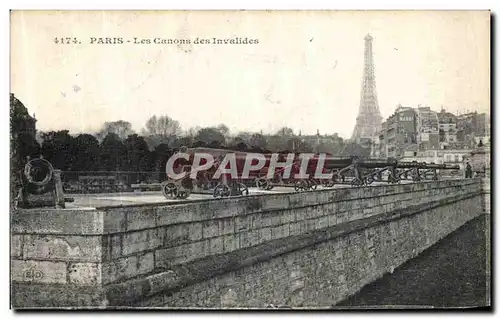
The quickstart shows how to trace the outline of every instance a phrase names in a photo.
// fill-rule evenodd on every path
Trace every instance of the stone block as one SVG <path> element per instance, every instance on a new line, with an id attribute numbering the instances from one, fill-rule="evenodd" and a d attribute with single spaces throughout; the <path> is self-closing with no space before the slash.
<path id="1" fill-rule="evenodd" d="M 137 273 L 138 275 L 145 274 L 150 272 L 154 270 L 155 253 L 153 252 L 149 252 L 147 253 L 139 254 L 138 257 L 137 269 Z"/>
<path id="2" fill-rule="evenodd" d="M 235 225 L 235 232 L 248 231 L 252 229 L 253 218 L 255 214 L 245 214 L 247 215 L 237 216 L 234 221 Z"/>
<path id="3" fill-rule="evenodd" d="M 116 208 L 108 210 L 102 212 L 103 217 L 103 233 L 109 234 L 114 233 L 123 232 L 127 230 L 127 215 L 128 211 L 132 208 Z"/>
<path id="4" fill-rule="evenodd" d="M 259 242 L 264 242 L 269 241 L 272 239 L 272 235 L 271 228 L 269 227 L 265 227 L 267 228 L 263 228 L 259 229 Z"/>
<path id="5" fill-rule="evenodd" d="M 164 272 L 148 276 L 148 282 L 151 289 L 150 294 L 151 295 L 158 293 L 162 291 L 167 287 L 168 287 L 173 284 L 178 280 L 178 275 L 174 272 L 169 270 Z"/>
<path id="6" fill-rule="evenodd" d="M 292 236 L 300 235 L 301 234 L 300 227 L 300 222 L 295 222 L 297 223 L 290 223 L 289 228 L 289 235 Z"/>
<path id="7" fill-rule="evenodd" d="M 67 266 L 65 262 L 38 261 L 30 260 L 17 260 L 13 259 L 11 262 L 11 277 L 12 281 L 27 282 L 52 284 L 54 283 L 59 284 L 63 284 L 67 283 Z"/>
<path id="8" fill-rule="evenodd" d="M 281 224 L 289 224 L 295 221 L 295 210 L 291 209 L 293 210 L 287 210 L 282 213 L 281 214 Z"/>
<path id="9" fill-rule="evenodd" d="M 131 232 L 124 233 L 122 236 L 122 255 L 125 256 L 139 252 L 154 249 L 163 245 L 164 237 L 164 228 L 156 228 L 154 229 L 150 229 Z"/>
<path id="10" fill-rule="evenodd" d="M 328 226 L 330 227 L 336 225 L 337 221 L 336 215 L 334 214 L 327 216 L 328 220 Z M 291 231 L 291 228 L 290 229 Z"/>
<path id="11" fill-rule="evenodd" d="M 317 225 L 316 222 L 317 219 L 308 219 L 304 221 L 305 223 L 305 228 L 307 232 L 314 230 L 315 230 Z"/>
<path id="12" fill-rule="evenodd" d="M 135 277 L 144 274 L 151 272 L 154 268 L 154 252 L 144 254 L 125 257 L 115 260 L 108 262 L 102 263 L 102 283 L 105 284 L 111 283 L 117 281 Z"/>
<path id="13" fill-rule="evenodd" d="M 210 220 L 208 221 L 204 221 L 202 224 L 202 237 L 205 238 L 210 238 L 219 236 L 219 221 L 217 220 Z"/>
<path id="14" fill-rule="evenodd" d="M 236 250 L 240 248 L 240 239 L 241 233 L 239 234 L 235 234 L 224 236 L 223 241 L 224 241 L 223 245 L 224 247 L 223 248 L 224 252 L 230 252 Z"/>
<path id="15" fill-rule="evenodd" d="M 82 261 L 102 261 L 102 253 L 101 236 L 62 236 L 40 235 L 25 235 L 23 251 L 23 257 L 28 258 L 51 260 Z"/>
<path id="16" fill-rule="evenodd" d="M 289 203 L 288 198 L 287 196 L 275 195 L 267 195 L 269 196 L 264 196 L 262 197 L 261 208 L 263 211 L 276 209 L 288 207 Z"/>
<path id="17" fill-rule="evenodd" d="M 193 241 L 201 240 L 203 236 L 202 231 L 202 223 L 200 222 L 192 222 L 194 223 L 189 223 L 187 228 L 188 228 L 189 239 Z"/>
<path id="18" fill-rule="evenodd" d="M 245 248 L 253 246 L 258 245 L 260 241 L 259 236 L 259 230 L 252 230 L 254 231 L 243 232 L 239 234 L 239 242 L 240 248 Z"/>
<path id="19" fill-rule="evenodd" d="M 315 229 L 320 229 L 328 227 L 328 216 L 323 216 L 317 219 L 317 228 Z"/>
<path id="20" fill-rule="evenodd" d="M 23 235 L 13 235 L 11 236 L 10 245 L 10 256 L 13 257 L 18 257 L 22 256 L 23 251 L 22 250 L 23 239 Z"/>
<path id="21" fill-rule="evenodd" d="M 170 225 L 164 228 L 164 247 L 172 247 L 182 245 L 190 242 L 189 235 L 189 224 L 178 224 L 174 225 Z"/>
<path id="22" fill-rule="evenodd" d="M 156 219 L 156 226 L 166 226 L 176 224 L 189 222 L 212 218 L 213 211 L 208 208 L 206 203 L 200 203 L 190 203 L 175 205 L 169 205 L 160 207 L 156 207 L 155 211 Z"/>
<path id="23" fill-rule="evenodd" d="M 271 235 L 273 240 L 281 238 L 288 237 L 289 235 L 289 226 L 287 223 L 286 225 L 282 225 L 274 227 L 271 228 Z"/>
<path id="24" fill-rule="evenodd" d="M 115 234 L 111 235 L 102 235 L 102 261 L 108 261 L 122 257 L 122 234 Z"/>
<path id="25" fill-rule="evenodd" d="M 213 238 L 209 239 L 210 254 L 213 255 L 218 254 L 222 254 L 224 251 L 224 244 L 223 237 L 215 237 L 217 238 Z"/>
<path id="26" fill-rule="evenodd" d="M 307 215 L 306 209 L 302 208 L 301 209 L 295 210 L 295 221 L 301 221 L 306 219 L 307 218 L 306 214 Z"/>
<path id="27" fill-rule="evenodd" d="M 212 254 L 210 243 L 211 238 L 210 240 L 205 240 L 189 244 L 189 247 L 186 256 L 186 261 L 189 261 L 194 260 L 208 256 Z M 221 252 L 222 254 L 222 249 Z"/>
<path id="28" fill-rule="evenodd" d="M 235 222 L 234 218 L 223 218 L 225 219 L 220 219 L 218 220 L 219 226 L 219 235 L 224 235 L 233 234 L 235 231 Z"/>
<path id="29" fill-rule="evenodd" d="M 110 236 L 111 252 L 111 259 L 115 259 L 122 255 L 122 238 L 121 234 L 115 234 L 117 235 L 112 235 Z"/>
<path id="30" fill-rule="evenodd" d="M 159 249 L 155 250 L 155 267 L 160 268 L 168 268 L 172 265 L 176 263 L 175 262 L 179 257 L 183 257 L 184 255 L 182 249 L 184 248 L 181 246 L 177 246 L 179 247 L 174 247 L 162 249 Z"/>
<path id="31" fill-rule="evenodd" d="M 140 230 L 150 228 L 154 228 L 156 225 L 156 212 L 155 208 L 147 207 L 132 207 L 127 213 L 127 231 L 134 230 Z"/>
<path id="32" fill-rule="evenodd" d="M 11 232 L 16 233 L 57 234 L 93 235 L 100 234 L 104 231 L 105 222 L 104 217 L 104 212 L 92 208 L 82 209 L 55 209 L 17 210 L 11 214 Z"/>
<path id="33" fill-rule="evenodd" d="M 68 267 L 69 281 L 70 284 L 83 285 L 97 285 L 101 283 L 101 263 L 70 263 Z"/>

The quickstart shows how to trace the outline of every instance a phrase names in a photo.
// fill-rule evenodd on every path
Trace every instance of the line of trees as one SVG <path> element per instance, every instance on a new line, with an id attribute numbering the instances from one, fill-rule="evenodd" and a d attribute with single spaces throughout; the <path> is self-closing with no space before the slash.
<path id="1" fill-rule="evenodd" d="M 68 171 L 160 171 L 170 156 L 182 146 L 197 147 L 226 148 L 236 150 L 258 152 L 326 152 L 341 156 L 346 155 L 366 156 L 370 151 L 353 144 L 346 143 L 340 138 L 333 142 L 328 140 L 312 145 L 302 137 L 295 135 L 292 129 L 284 127 L 273 135 L 265 135 L 253 132 L 241 132 L 235 135 L 231 134 L 227 126 L 223 124 L 212 127 L 198 127 L 183 131 L 178 122 L 167 116 L 153 116 L 145 123 L 145 127 L 138 135 L 132 128 L 131 123 L 123 121 L 106 122 L 96 134 L 80 134 L 76 136 L 71 135 L 68 130 L 45 132 L 40 132 L 35 140 L 28 135 L 23 135 L 24 140 L 20 142 L 21 156 L 36 156 L 41 155 L 52 163 L 55 168 Z"/>

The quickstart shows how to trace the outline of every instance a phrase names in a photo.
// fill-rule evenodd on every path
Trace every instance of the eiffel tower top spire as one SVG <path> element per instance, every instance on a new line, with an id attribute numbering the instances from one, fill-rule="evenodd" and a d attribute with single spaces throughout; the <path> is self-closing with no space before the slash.
<path id="1" fill-rule="evenodd" d="M 361 93 L 359 109 L 355 127 L 353 132 L 352 139 L 357 142 L 364 139 L 372 139 L 381 127 L 382 118 L 380 114 L 376 90 L 374 65 L 373 60 L 373 51 L 372 47 L 373 37 L 368 33 L 364 38 L 365 43 L 364 56 L 364 64 Z"/>

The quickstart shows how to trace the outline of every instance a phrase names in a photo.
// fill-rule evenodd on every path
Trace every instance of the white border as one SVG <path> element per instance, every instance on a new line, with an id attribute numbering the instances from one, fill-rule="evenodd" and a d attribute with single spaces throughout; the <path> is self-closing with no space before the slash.
<path id="1" fill-rule="evenodd" d="M 1 157 L 1 164 L 4 169 L 4 176 L 9 176 L 7 169 L 9 165 L 9 119 L 7 101 L 9 86 L 9 9 L 68 10 L 95 10 L 108 9 L 125 10 L 130 9 L 143 10 L 222 9 L 236 10 L 240 9 L 253 10 L 265 9 L 286 10 L 300 9 L 363 10 L 478 10 L 490 9 L 498 14 L 500 1 L 496 0 L 453 1 L 435 0 L 414 0 L 402 2 L 397 0 L 387 1 L 353 0 L 340 2 L 307 0 L 307 1 L 288 0 L 286 1 L 274 0 L 220 1 L 222 0 L 202 1 L 187 0 L 163 3 L 157 1 L 143 0 L 134 2 L 121 0 L 122 1 L 91 0 L 71 2 L 67 0 L 51 1 L 25 1 L 3 0 L 1 6 L 0 16 L 2 20 L 0 32 L 3 42 L 8 48 L 1 50 L 2 82 L 2 88 L 5 90 L 2 95 L 5 102 L 4 115 L 0 117 L 2 123 L 0 137 L 0 149 L 4 156 Z M 9 222 L 8 218 L 9 188 L 9 178 L 3 178 L 1 196 L 4 209 L 0 233 L 2 235 L 0 257 L 2 259 L 3 283 L 1 287 L 1 293 L 3 304 L 1 311 L 2 315 L 13 316 L 13 312 L 9 308 Z M 266 316 L 275 315 L 315 317 L 333 315 L 337 317 L 347 317 L 351 313 L 276 313 L 268 312 L 258 314 Z M 79 313 L 84 317 L 99 317 L 111 313 Z M 443 315 L 439 313 L 419 313 L 418 316 L 437 317 Z M 230 315 L 242 317 L 253 316 L 257 314 L 233 313 L 223 315 Z M 498 41 L 498 20 L 495 26 L 495 41 Z M 366 312 L 357 314 L 359 316 L 371 316 L 375 314 Z M 177 314 L 163 312 L 158 314 L 169 317 Z M 55 313 L 42 313 L 35 316 L 53 316 Z M 204 314 L 211 317 L 220 317 L 218 313 Z M 178 315 L 187 316 L 194 316 L 198 314 L 179 313 Z M 496 145 L 499 138 L 498 129 L 494 140 Z M 496 236 L 494 248 L 498 247 L 498 236 Z M 499 116 L 497 111 L 493 120 L 497 122 Z M 495 82 L 495 91 L 498 92 L 498 82 Z M 374 313 L 385 317 L 388 313 Z M 498 263 L 495 263 L 495 275 L 497 269 Z M 59 315 L 67 315 L 67 313 L 59 313 Z M 495 166 L 499 166 L 496 160 Z M 494 259 L 495 254 L 491 252 Z M 113 315 L 123 315 L 114 313 Z M 496 299 L 491 301 L 495 303 Z"/>

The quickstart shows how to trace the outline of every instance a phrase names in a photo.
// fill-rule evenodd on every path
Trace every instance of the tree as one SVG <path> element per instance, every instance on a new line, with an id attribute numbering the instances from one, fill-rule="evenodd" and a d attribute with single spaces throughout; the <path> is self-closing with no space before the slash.
<path id="1" fill-rule="evenodd" d="M 267 142 L 267 148 L 271 151 L 273 152 L 285 150 L 287 148 L 287 144 L 288 138 L 283 136 L 277 135 L 273 135 L 268 137 Z"/>
<path id="2" fill-rule="evenodd" d="M 371 149 L 370 145 L 362 145 L 354 143 L 351 142 L 346 144 L 344 152 L 344 155 L 351 156 L 357 156 L 361 158 L 366 158 L 370 157 Z"/>
<path id="3" fill-rule="evenodd" d="M 248 145 L 245 143 L 243 142 L 239 142 L 241 143 L 236 144 L 234 149 L 236 150 L 243 151 L 248 151 Z"/>
<path id="4" fill-rule="evenodd" d="M 204 142 L 199 140 L 193 143 L 193 147 L 205 147 L 208 145 Z"/>
<path id="5" fill-rule="evenodd" d="M 99 168 L 102 170 L 113 171 L 118 170 L 122 170 L 125 166 L 127 155 L 127 149 L 117 134 L 113 133 L 108 133 L 100 145 L 100 153 Z"/>
<path id="6" fill-rule="evenodd" d="M 22 102 L 17 99 L 14 94 L 10 94 L 10 158 L 11 200 L 11 206 L 14 202 L 14 197 L 17 196 L 16 192 L 21 185 L 20 174 L 27 160 L 26 156 L 31 156 L 38 155 L 39 151 L 39 144 L 36 142 L 35 137 L 36 132 L 35 127 L 36 120 L 30 116 L 27 109 Z"/>
<path id="7" fill-rule="evenodd" d="M 153 170 L 158 173 L 158 181 L 164 181 L 167 179 L 166 172 L 166 164 L 168 160 L 173 154 L 173 149 L 170 148 L 168 144 L 163 143 L 160 144 L 152 151 L 151 156 Z"/>
<path id="8" fill-rule="evenodd" d="M 132 128 L 132 125 L 128 122 L 120 120 L 119 121 L 111 122 L 106 122 L 104 123 L 102 128 L 97 134 L 98 139 L 102 141 L 109 133 L 113 133 L 117 135 L 119 139 L 123 141 L 124 140 L 130 135 L 135 133 Z"/>
<path id="9" fill-rule="evenodd" d="M 249 142 L 249 144 L 251 147 L 264 149 L 267 145 L 267 142 L 265 138 L 262 134 L 258 133 L 255 133 L 251 135 Z"/>
<path id="10" fill-rule="evenodd" d="M 237 139 L 246 143 L 250 143 L 250 141 L 252 137 L 253 134 L 250 132 L 241 132 L 237 134 L 235 139 Z"/>
<path id="11" fill-rule="evenodd" d="M 195 140 L 204 142 L 206 144 L 221 145 L 225 144 L 225 138 L 223 134 L 216 128 L 210 127 L 206 128 L 204 128 L 200 129 L 195 137 Z"/>
<path id="12" fill-rule="evenodd" d="M 151 166 L 151 162 L 149 149 L 147 144 L 143 137 L 136 134 L 133 134 L 128 136 L 124 143 L 127 153 L 126 164 L 126 169 L 131 171 L 138 172 L 142 172 L 150 170 Z"/>
<path id="13" fill-rule="evenodd" d="M 190 147 L 193 145 L 193 138 L 190 136 L 185 136 L 181 137 L 172 139 L 169 145 L 172 148 L 179 148 L 183 146 Z"/>
<path id="14" fill-rule="evenodd" d="M 71 153 L 72 159 L 72 163 L 71 170 L 78 171 L 90 171 L 99 169 L 100 150 L 99 143 L 97 139 L 93 135 L 87 134 L 80 134 L 73 140 L 73 144 Z"/>
<path id="15" fill-rule="evenodd" d="M 41 149 L 39 144 L 33 136 L 33 135 L 27 132 L 22 132 L 18 134 L 17 145 L 17 152 L 20 158 L 24 159 L 28 157 L 36 157 L 40 155 Z"/>
<path id="16" fill-rule="evenodd" d="M 232 138 L 232 139 L 229 146 L 230 149 L 244 150 L 242 148 L 244 144 L 245 149 L 248 148 L 248 145 L 250 141 L 251 135 L 251 133 L 245 132 L 240 132 L 236 137 Z"/>
<path id="17" fill-rule="evenodd" d="M 195 137 L 201 129 L 201 127 L 197 126 L 196 127 L 192 128 L 194 127 L 189 128 L 186 133 L 186 136 L 190 137 L 194 139 Z"/>
<path id="18" fill-rule="evenodd" d="M 73 157 L 71 153 L 73 148 L 74 138 L 70 135 L 68 130 L 63 130 L 59 131 L 53 131 L 45 133 L 40 133 L 43 141 L 42 146 L 42 154 L 44 158 L 51 162 L 54 168 L 66 171 L 71 169 Z"/>
<path id="19" fill-rule="evenodd" d="M 216 130 L 220 132 L 225 138 L 229 137 L 230 131 L 228 127 L 224 124 L 219 124 L 216 128 Z"/>
<path id="20" fill-rule="evenodd" d="M 174 135 L 179 135 L 181 131 L 180 125 L 178 121 L 174 120 L 166 115 L 161 116 L 157 117 L 154 115 L 146 122 L 146 126 L 145 135 L 157 135 L 166 137 Z"/>
<path id="21" fill-rule="evenodd" d="M 145 128 L 141 132 L 143 136 L 147 137 L 146 140 L 151 150 L 161 143 L 170 143 L 181 133 L 181 129 L 180 125 L 177 121 L 172 119 L 166 115 L 158 117 L 154 114 L 146 123 Z"/>

